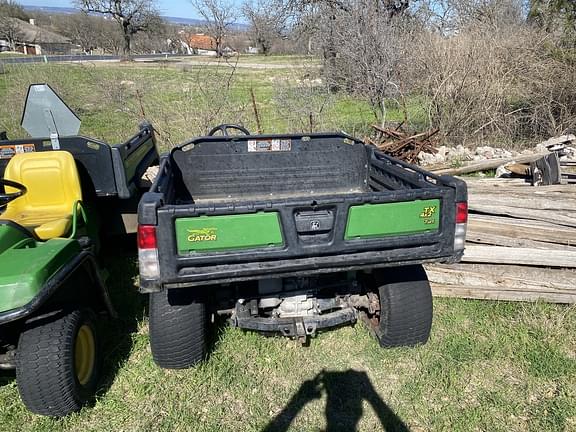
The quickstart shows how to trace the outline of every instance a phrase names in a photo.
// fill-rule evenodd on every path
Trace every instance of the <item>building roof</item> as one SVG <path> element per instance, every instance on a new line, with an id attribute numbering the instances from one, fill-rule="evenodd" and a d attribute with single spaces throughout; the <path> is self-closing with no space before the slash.
<path id="1" fill-rule="evenodd" d="M 72 42 L 66 37 L 46 29 L 37 26 L 16 18 L 10 18 L 17 24 L 20 34 L 18 38 L 20 42 L 38 44 L 68 44 Z"/>
<path id="2" fill-rule="evenodd" d="M 195 49 L 210 50 L 216 50 L 216 43 L 214 38 L 208 35 L 202 34 L 195 34 L 193 35 L 189 35 L 187 39 L 188 44 L 191 48 Z"/>

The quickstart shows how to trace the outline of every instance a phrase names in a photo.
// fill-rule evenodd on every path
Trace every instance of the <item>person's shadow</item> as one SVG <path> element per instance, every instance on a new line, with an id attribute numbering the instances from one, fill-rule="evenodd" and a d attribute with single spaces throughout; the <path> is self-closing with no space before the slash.
<path id="1" fill-rule="evenodd" d="M 267 432 L 287 431 L 293 421 L 306 404 L 315 399 L 320 399 L 325 391 L 327 400 L 325 412 L 327 423 L 326 432 L 345 431 L 356 431 L 363 412 L 362 403 L 365 400 L 370 404 L 378 417 L 383 429 L 388 432 L 409 432 L 409 428 L 384 402 L 377 393 L 365 372 L 350 370 L 342 372 L 332 372 L 322 371 L 313 379 L 304 382 L 285 407 L 262 431 Z"/>

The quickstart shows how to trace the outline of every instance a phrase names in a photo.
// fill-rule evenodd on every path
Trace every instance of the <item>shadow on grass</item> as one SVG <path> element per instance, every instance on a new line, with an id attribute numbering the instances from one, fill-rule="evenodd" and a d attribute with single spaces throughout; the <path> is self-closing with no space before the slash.
<path id="1" fill-rule="evenodd" d="M 287 431 L 299 412 L 310 402 L 315 399 L 320 399 L 325 392 L 327 401 L 325 413 L 327 422 L 326 432 L 347 431 L 356 431 L 363 412 L 362 403 L 365 399 L 374 410 L 378 417 L 383 429 L 388 432 L 409 432 L 408 427 L 385 403 L 377 393 L 365 372 L 350 370 L 342 372 L 321 371 L 314 379 L 305 381 L 284 408 L 262 431 L 267 432 L 278 432 Z"/>
<path id="2" fill-rule="evenodd" d="M 220 342 L 222 337 L 226 331 L 230 326 L 227 318 L 223 316 L 215 314 L 214 317 L 214 321 L 208 327 L 206 343 L 206 352 L 205 361 L 209 360 L 211 355 L 217 348 Z"/>
<path id="3" fill-rule="evenodd" d="M 0 370 L 0 387 L 2 387 L 11 383 L 15 380 L 16 376 L 15 375 L 15 370 Z"/>
<path id="4" fill-rule="evenodd" d="M 109 273 L 106 284 L 113 305 L 118 315 L 117 319 L 109 319 L 102 323 L 101 328 L 102 354 L 103 358 L 102 365 L 102 375 L 97 396 L 105 394 L 113 383 L 117 373 L 127 361 L 133 346 L 133 335 L 137 332 L 139 323 L 147 314 L 147 297 L 139 293 L 135 282 L 138 271 L 138 266 L 136 252 L 136 236 L 125 236 L 103 245 L 100 262 L 103 268 Z"/>

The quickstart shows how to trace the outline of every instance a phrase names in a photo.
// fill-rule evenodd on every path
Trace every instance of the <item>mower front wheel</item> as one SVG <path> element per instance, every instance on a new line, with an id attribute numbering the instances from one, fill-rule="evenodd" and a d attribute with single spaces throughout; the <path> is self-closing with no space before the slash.
<path id="1" fill-rule="evenodd" d="M 52 319 L 46 318 L 33 323 L 20 335 L 17 354 L 16 373 L 17 383 L 21 398 L 29 410 L 35 413 L 55 417 L 60 417 L 79 410 L 95 393 L 99 369 L 98 342 L 94 320 L 94 314 L 89 310 L 83 309 L 58 314 Z"/>

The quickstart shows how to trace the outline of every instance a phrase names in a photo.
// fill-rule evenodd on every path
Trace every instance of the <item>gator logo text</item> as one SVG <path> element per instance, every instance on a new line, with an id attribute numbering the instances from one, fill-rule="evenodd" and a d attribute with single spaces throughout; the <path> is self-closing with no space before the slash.
<path id="1" fill-rule="evenodd" d="M 187 240 L 190 242 L 209 241 L 216 241 L 217 237 L 216 228 L 205 228 L 201 229 L 191 229 L 187 230 L 188 234 Z"/>

